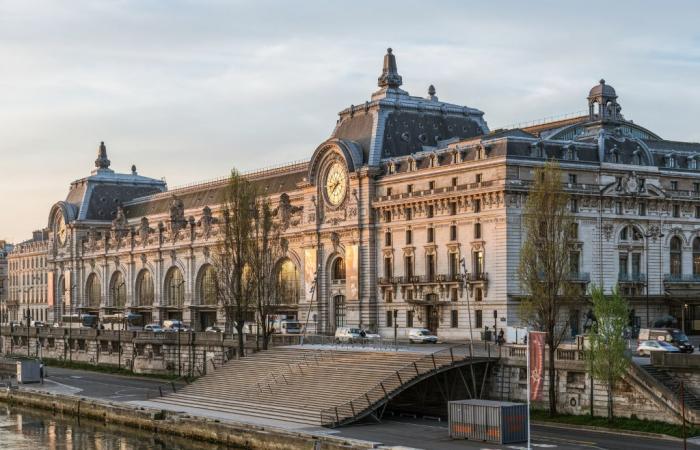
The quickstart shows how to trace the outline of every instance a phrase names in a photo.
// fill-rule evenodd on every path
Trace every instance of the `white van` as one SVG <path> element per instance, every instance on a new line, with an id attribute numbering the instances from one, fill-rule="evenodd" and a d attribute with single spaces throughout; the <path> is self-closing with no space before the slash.
<path id="1" fill-rule="evenodd" d="M 282 319 L 280 320 L 275 320 L 273 323 L 273 329 L 275 333 L 284 334 L 301 334 L 301 325 L 299 321 L 292 319 Z"/>
<path id="2" fill-rule="evenodd" d="M 163 329 L 166 331 L 184 331 L 186 330 L 186 326 L 179 320 L 167 320 L 163 321 Z"/>
<path id="3" fill-rule="evenodd" d="M 433 335 L 428 329 L 420 328 L 414 328 L 409 330 L 409 343 L 437 343 L 438 339 L 437 336 Z"/>

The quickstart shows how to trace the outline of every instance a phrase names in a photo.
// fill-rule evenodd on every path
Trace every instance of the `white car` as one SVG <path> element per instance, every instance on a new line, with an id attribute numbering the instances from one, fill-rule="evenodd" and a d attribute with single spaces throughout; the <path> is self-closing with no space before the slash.
<path id="1" fill-rule="evenodd" d="M 427 329 L 411 329 L 409 332 L 409 343 L 437 343 L 438 338 L 434 335 Z"/>
<path id="2" fill-rule="evenodd" d="M 160 324 L 155 323 L 151 323 L 144 326 L 144 331 L 151 331 L 149 332 L 159 333 L 164 331 Z"/>
<path id="3" fill-rule="evenodd" d="M 361 330 L 361 337 L 365 339 L 372 340 L 376 340 L 381 339 L 381 335 L 377 333 L 373 333 L 368 330 Z"/>
<path id="4" fill-rule="evenodd" d="M 335 334 L 335 340 L 337 343 L 342 342 L 354 342 L 363 339 L 362 332 L 361 328 L 343 327 L 337 327 Z"/>
<path id="5" fill-rule="evenodd" d="M 656 340 L 648 340 L 640 342 L 637 348 L 637 356 L 650 356 L 651 352 L 655 352 L 659 351 L 664 352 L 679 352 L 678 348 L 664 341 Z"/>

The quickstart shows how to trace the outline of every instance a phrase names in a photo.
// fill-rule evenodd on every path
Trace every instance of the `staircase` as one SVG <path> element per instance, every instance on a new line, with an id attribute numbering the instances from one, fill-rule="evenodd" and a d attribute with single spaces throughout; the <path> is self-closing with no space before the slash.
<path id="1" fill-rule="evenodd" d="M 450 349 L 435 353 L 400 351 L 321 350 L 298 347 L 277 347 L 242 359 L 229 361 L 213 373 L 206 375 L 178 392 L 158 399 L 156 403 L 210 410 L 239 415 L 319 426 L 333 426 L 363 417 L 405 389 L 426 377 L 471 359 L 464 350 Z"/>
<path id="2" fill-rule="evenodd" d="M 667 373 L 665 370 L 657 368 L 651 364 L 640 364 L 640 367 L 648 374 L 674 394 L 676 398 L 680 398 L 680 381 Z M 700 412 L 700 398 L 699 398 L 687 389 L 684 389 L 683 399 L 687 408 Z"/>

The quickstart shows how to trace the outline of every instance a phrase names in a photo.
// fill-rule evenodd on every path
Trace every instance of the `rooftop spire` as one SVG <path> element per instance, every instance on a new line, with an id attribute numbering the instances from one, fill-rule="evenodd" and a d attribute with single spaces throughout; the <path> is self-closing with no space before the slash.
<path id="1" fill-rule="evenodd" d="M 386 87 L 391 88 L 397 88 L 402 85 L 402 77 L 398 74 L 396 60 L 391 48 L 387 48 L 387 53 L 384 57 L 383 69 L 381 75 L 378 79 L 378 86 L 382 88 Z"/>
<path id="2" fill-rule="evenodd" d="M 107 152 L 106 147 L 103 141 L 102 141 L 99 148 L 98 152 L 98 156 L 95 162 L 95 166 L 99 169 L 108 169 L 110 165 L 110 161 L 107 156 Z"/>

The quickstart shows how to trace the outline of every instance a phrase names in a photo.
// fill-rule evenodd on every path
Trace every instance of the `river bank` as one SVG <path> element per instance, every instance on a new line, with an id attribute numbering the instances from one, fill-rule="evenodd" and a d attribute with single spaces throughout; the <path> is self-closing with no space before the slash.
<path id="1" fill-rule="evenodd" d="M 226 422 L 198 417 L 194 417 L 175 412 L 132 406 L 122 403 L 108 402 L 76 396 L 15 389 L 0 390 L 0 402 L 13 406 L 18 405 L 34 409 L 39 409 L 60 415 L 93 420 L 103 423 L 125 426 L 140 430 L 201 441 L 254 450 L 298 450 L 362 450 L 376 448 L 385 448 L 369 442 L 331 436 L 314 435 L 241 423 Z"/>

